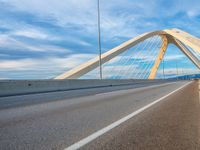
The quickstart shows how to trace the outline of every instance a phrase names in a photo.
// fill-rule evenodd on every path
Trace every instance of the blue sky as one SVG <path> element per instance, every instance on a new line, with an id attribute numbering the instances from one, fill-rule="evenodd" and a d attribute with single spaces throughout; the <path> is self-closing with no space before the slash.
<path id="1" fill-rule="evenodd" d="M 32 0 L 0 0 L 0 79 L 6 79 L 51 78 L 94 57 L 98 53 L 97 48 L 97 25 L 96 0 L 63 0 L 58 2 L 57 0 Z M 168 28 L 179 28 L 200 38 L 200 7 L 199 0 L 148 0 L 100 0 L 102 37 L 102 48 L 104 52 L 118 45 L 127 40 L 144 32 Z M 190 66 L 185 68 L 186 60 L 177 49 L 170 45 L 168 54 L 165 58 L 172 61 L 176 59 L 180 61 L 180 68 L 192 72 L 195 68 Z M 168 67 L 169 73 L 173 71 L 173 67 Z"/>

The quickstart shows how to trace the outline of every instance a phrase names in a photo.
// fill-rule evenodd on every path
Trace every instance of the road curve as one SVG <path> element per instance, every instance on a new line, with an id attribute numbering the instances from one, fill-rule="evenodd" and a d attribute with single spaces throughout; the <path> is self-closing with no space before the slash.
<path id="1" fill-rule="evenodd" d="M 0 98 L 1 104 L 10 102 L 10 106 L 12 106 L 13 101 L 13 107 L 4 107 L 0 108 L 0 149 L 45 149 L 64 149 L 98 131 L 112 123 L 149 104 L 177 89 L 188 83 L 188 81 L 177 82 L 150 86 L 103 93 L 98 93 L 87 96 L 72 98 L 60 98 L 50 101 L 46 101 L 42 103 L 34 103 L 27 105 L 23 105 L 26 99 L 31 99 L 31 101 L 42 99 L 42 95 L 36 96 L 37 95 L 19 96 L 14 96 L 7 99 Z M 113 129 L 82 147 L 82 149 L 149 149 L 147 148 L 155 149 L 154 145 L 166 146 L 166 150 L 171 142 L 177 146 L 177 148 L 198 148 L 199 144 L 199 119 L 199 101 L 197 83 L 193 82 L 182 89 L 164 99 L 164 100 L 154 105 Z M 20 105 L 16 105 L 16 101 L 18 102 L 22 101 Z M 186 144 L 180 142 L 187 141 Z M 160 144 L 158 141 L 160 138 Z"/>

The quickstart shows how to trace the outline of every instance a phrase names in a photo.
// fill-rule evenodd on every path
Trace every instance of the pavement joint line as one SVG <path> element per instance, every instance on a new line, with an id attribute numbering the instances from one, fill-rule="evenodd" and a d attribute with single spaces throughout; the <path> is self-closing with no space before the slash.
<path id="1" fill-rule="evenodd" d="M 109 125 L 97 131 L 90 135 L 75 143 L 66 148 L 63 149 L 66 150 L 74 150 L 79 149 L 89 143 L 106 133 L 112 129 L 118 126 L 128 120 L 132 118 L 142 112 L 148 108 L 149 108 L 159 102 L 163 100 L 169 96 L 182 89 L 191 83 L 193 82 L 191 80 L 190 82 L 183 85 L 177 89 L 156 100 L 149 104 L 139 109 L 124 117 Z"/>

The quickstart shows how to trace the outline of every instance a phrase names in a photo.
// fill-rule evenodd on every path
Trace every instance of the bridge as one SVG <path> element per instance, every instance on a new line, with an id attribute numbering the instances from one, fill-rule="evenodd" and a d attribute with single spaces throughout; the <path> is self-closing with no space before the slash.
<path id="1" fill-rule="evenodd" d="M 127 54 L 131 57 L 124 56 L 126 60 L 126 64 L 121 63 L 120 65 L 126 66 L 128 63 L 130 67 L 124 71 L 129 73 L 123 76 L 121 71 L 120 74 L 123 78 L 141 78 L 154 79 L 161 62 L 163 59 L 166 51 L 169 44 L 173 44 L 179 48 L 199 69 L 200 67 L 199 57 L 200 47 L 200 40 L 197 38 L 185 32 L 178 29 L 166 29 L 166 30 L 150 32 L 151 33 L 145 33 L 126 42 L 108 51 L 101 56 L 101 63 L 103 64 L 113 60 L 116 57 L 123 53 L 129 51 L 133 51 Z M 95 58 L 60 75 L 54 79 L 77 79 L 98 67 L 99 65 L 99 57 Z M 136 73 L 138 68 L 133 68 L 135 61 L 130 62 L 133 56 L 138 57 L 142 55 L 141 53 L 145 54 L 145 56 L 141 58 L 144 59 L 141 63 L 144 63 L 145 58 L 150 57 L 151 61 L 147 63 L 140 73 Z M 141 74 L 145 76 L 137 76 Z M 121 60 L 116 60 L 119 61 Z"/>
<path id="2" fill-rule="evenodd" d="M 200 83 L 198 79 L 189 78 L 185 78 L 176 76 L 173 78 L 157 78 L 156 75 L 163 60 L 169 44 L 174 44 L 199 70 L 200 66 L 200 39 L 185 32 L 178 29 L 166 29 L 142 34 L 106 52 L 101 55 L 55 77 L 55 79 L 37 80 L 0 80 L 0 149 L 64 149 L 68 150 L 81 149 L 157 149 L 171 149 L 175 150 L 186 149 L 200 149 Z M 99 76 L 99 67 L 102 67 L 103 75 L 103 79 L 91 79 Z"/>

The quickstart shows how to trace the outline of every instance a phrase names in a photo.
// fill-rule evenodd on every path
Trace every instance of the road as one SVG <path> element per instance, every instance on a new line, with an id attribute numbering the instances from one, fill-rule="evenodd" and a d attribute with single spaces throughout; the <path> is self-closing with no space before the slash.
<path id="1" fill-rule="evenodd" d="M 146 150 L 153 149 L 188 149 L 192 150 L 200 149 L 200 111 L 198 86 L 198 82 L 180 81 L 179 82 L 165 83 L 144 87 L 139 85 L 129 89 L 112 91 L 106 92 L 96 88 L 91 94 L 79 97 L 72 97 L 66 92 L 58 92 L 42 94 L 36 94 L 16 96 L 0 98 L 0 149 L 21 149 L 33 149 L 37 150 L 56 149 L 64 149 L 75 146 L 80 146 L 79 141 L 82 141 L 82 147 L 79 149 L 137 149 Z M 131 117 L 116 126 L 120 119 L 126 118 L 127 116 Z M 104 134 L 101 130 L 108 126 L 109 128 Z M 47 101 L 48 98 L 52 100 Z M 41 103 L 38 102 L 40 99 Z"/>

